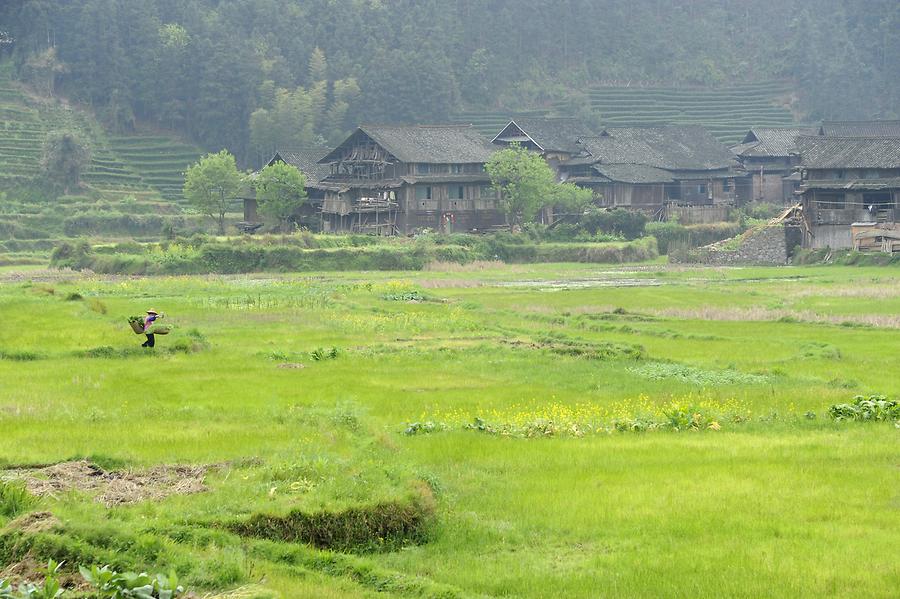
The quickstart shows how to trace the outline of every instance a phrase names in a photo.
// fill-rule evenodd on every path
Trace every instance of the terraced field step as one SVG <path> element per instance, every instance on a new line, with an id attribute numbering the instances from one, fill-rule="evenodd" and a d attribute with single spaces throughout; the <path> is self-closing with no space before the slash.
<path id="1" fill-rule="evenodd" d="M 120 136 L 110 138 L 110 146 L 116 157 L 124 163 L 129 170 L 140 174 L 142 181 L 159 192 L 162 197 L 177 202 L 182 202 L 183 172 L 199 159 L 203 153 L 200 149 L 175 138 L 157 135 L 145 136 Z"/>

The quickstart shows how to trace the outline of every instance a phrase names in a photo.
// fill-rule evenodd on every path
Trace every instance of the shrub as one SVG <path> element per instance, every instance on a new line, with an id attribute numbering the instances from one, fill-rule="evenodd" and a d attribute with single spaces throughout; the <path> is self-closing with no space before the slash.
<path id="1" fill-rule="evenodd" d="M 872 395 L 868 396 L 856 395 L 851 403 L 839 404 L 832 405 L 827 413 L 836 421 L 896 421 L 900 420 L 900 403 L 894 400 L 889 400 L 883 395 Z"/>
<path id="2" fill-rule="evenodd" d="M 591 211 L 583 217 L 580 222 L 581 227 L 593 235 L 599 232 L 620 236 L 629 241 L 643 236 L 648 219 L 643 213 L 621 209 L 615 209 L 610 211 L 602 210 Z"/>

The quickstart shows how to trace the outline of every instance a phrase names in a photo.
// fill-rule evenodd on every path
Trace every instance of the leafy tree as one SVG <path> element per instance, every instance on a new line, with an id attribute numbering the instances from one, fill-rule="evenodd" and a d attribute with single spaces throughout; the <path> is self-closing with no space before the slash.
<path id="1" fill-rule="evenodd" d="M 493 154 L 486 167 L 494 187 L 501 195 L 500 203 L 505 214 L 511 230 L 521 226 L 524 222 L 532 220 L 542 207 L 553 203 L 556 184 L 553 172 L 541 156 L 516 144 Z"/>
<path id="2" fill-rule="evenodd" d="M 65 130 L 49 133 L 44 142 L 41 167 L 47 181 L 55 188 L 68 193 L 71 187 L 79 187 L 81 175 L 90 162 L 91 156 L 91 150 L 89 144 L 78 132 Z"/>
<path id="3" fill-rule="evenodd" d="M 551 198 L 552 205 L 561 209 L 571 214 L 583 214 L 593 201 L 593 192 L 589 189 L 583 188 L 571 183 L 561 183 L 554 186 Z"/>
<path id="4" fill-rule="evenodd" d="M 283 232 L 290 232 L 290 219 L 306 200 L 307 195 L 305 189 L 305 176 L 294 166 L 278 161 L 262 169 L 253 183 L 255 188 L 260 212 L 265 215 L 274 218 L 279 224 Z"/>
<path id="5" fill-rule="evenodd" d="M 209 216 L 217 221 L 219 234 L 225 234 L 225 216 L 231 201 L 240 190 L 242 183 L 242 177 L 237 168 L 235 158 L 226 149 L 219 152 L 208 154 L 197 163 L 189 167 L 185 175 L 184 196 L 198 211 Z"/>

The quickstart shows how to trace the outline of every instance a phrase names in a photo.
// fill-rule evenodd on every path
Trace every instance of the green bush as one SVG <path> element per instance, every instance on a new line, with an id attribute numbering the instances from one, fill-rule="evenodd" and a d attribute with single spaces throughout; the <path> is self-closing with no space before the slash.
<path id="1" fill-rule="evenodd" d="M 549 262 L 576 262 L 617 263 L 649 260 L 658 256 L 654 238 L 616 243 L 533 243 L 524 236 L 507 234 L 452 237 L 461 244 L 433 243 L 427 238 L 385 240 L 377 245 L 336 245 L 330 248 L 309 248 L 301 244 L 272 245 L 244 242 L 210 243 L 199 240 L 197 245 L 184 245 L 180 243 L 138 244 L 132 242 L 92 247 L 86 242 L 62 242 L 51 254 L 51 266 L 109 274 L 188 274 L 217 273 L 333 271 L 354 270 L 420 270 L 433 261 L 463 264 L 478 260 L 501 260 L 514 263 Z"/>
<path id="2" fill-rule="evenodd" d="M 900 403 L 894 400 L 889 400 L 883 395 L 873 395 L 869 396 L 857 395 L 850 404 L 836 404 L 831 406 L 828 413 L 836 421 L 850 420 L 855 421 L 900 421 Z"/>
<path id="3" fill-rule="evenodd" d="M 579 223 L 582 229 L 595 236 L 598 232 L 624 237 L 627 241 L 643 237 L 648 219 L 643 213 L 621 209 L 615 209 L 610 211 L 602 210 L 594 210 L 583 216 Z"/>

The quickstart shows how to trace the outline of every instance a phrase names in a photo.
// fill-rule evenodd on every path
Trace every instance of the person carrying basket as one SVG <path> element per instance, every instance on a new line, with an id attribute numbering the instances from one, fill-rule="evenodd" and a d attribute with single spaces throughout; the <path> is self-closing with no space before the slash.
<path id="1" fill-rule="evenodd" d="M 144 333 L 147 339 L 142 345 L 142 347 L 149 347 L 151 348 L 155 346 L 155 335 L 148 332 L 154 324 L 157 319 L 163 317 L 163 314 L 158 314 L 155 310 L 151 309 L 146 311 L 147 316 L 144 320 Z"/>

